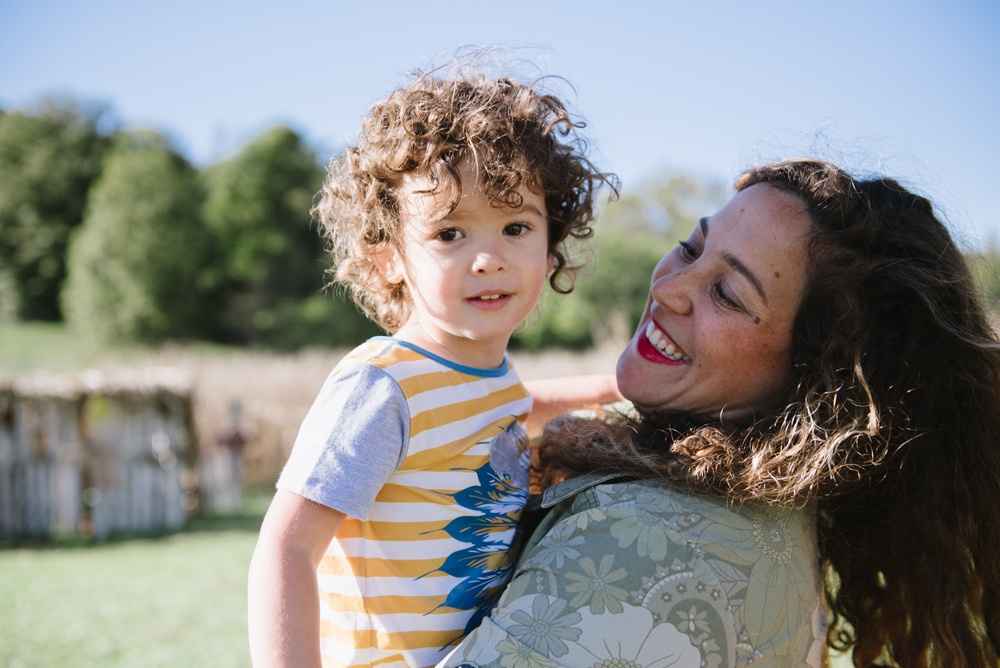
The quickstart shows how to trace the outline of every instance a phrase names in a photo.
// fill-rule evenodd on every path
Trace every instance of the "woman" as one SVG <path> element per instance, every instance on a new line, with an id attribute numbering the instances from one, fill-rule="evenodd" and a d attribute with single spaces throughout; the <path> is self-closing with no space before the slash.
<path id="1" fill-rule="evenodd" d="M 512 581 L 492 615 L 456 649 L 444 665 L 555 666 L 820 665 L 827 646 L 852 651 L 855 666 L 997 666 L 1000 639 L 1000 353 L 961 255 L 928 202 L 889 179 L 856 180 L 832 165 L 812 160 L 791 160 L 753 169 L 737 180 L 735 197 L 667 255 L 654 271 L 646 312 L 616 371 L 620 392 L 635 405 L 635 416 L 563 419 L 547 429 L 539 449 L 546 514 L 528 541 Z"/>

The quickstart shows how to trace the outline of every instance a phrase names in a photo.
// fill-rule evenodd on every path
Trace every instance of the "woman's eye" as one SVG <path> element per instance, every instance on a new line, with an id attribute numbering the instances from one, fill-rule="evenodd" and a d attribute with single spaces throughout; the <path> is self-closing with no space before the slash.
<path id="1" fill-rule="evenodd" d="M 520 236 L 529 230 L 529 226 L 524 223 L 510 223 L 504 229 L 504 234 L 508 236 Z"/>
<path id="2" fill-rule="evenodd" d="M 713 290 L 717 299 L 725 306 L 737 310 L 743 310 L 742 304 L 728 294 L 722 282 L 721 281 L 714 283 Z"/>
<path id="3" fill-rule="evenodd" d="M 680 251 L 681 257 L 687 261 L 692 261 L 697 259 L 698 255 L 693 245 L 687 241 L 679 241 L 678 244 Z"/>
<path id="4" fill-rule="evenodd" d="M 453 228 L 443 230 L 439 231 L 436 236 L 439 240 L 447 242 L 454 241 L 460 237 L 459 231 Z"/>

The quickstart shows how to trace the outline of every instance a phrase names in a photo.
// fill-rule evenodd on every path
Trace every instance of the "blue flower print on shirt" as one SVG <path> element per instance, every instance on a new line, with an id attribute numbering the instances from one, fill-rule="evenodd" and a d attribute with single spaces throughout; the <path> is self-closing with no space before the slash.
<path id="1" fill-rule="evenodd" d="M 478 484 L 445 496 L 451 497 L 456 505 L 477 513 L 454 518 L 442 528 L 449 536 L 469 546 L 452 553 L 434 572 L 441 572 L 462 580 L 439 607 L 449 607 L 461 610 L 475 610 L 464 631 L 463 636 L 475 629 L 492 608 L 509 578 L 513 564 L 512 546 L 517 542 L 518 522 L 527 500 L 527 469 L 529 456 L 525 445 L 526 435 L 515 419 L 512 423 L 492 440 L 490 462 L 476 471 Z"/>

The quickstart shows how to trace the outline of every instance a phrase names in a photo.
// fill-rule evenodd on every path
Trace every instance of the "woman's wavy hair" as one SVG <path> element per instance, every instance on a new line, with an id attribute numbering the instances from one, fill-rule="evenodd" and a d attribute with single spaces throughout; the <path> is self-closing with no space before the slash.
<path id="1" fill-rule="evenodd" d="M 541 91 L 541 81 L 526 85 L 511 78 L 493 78 L 479 65 L 464 63 L 448 74 L 438 70 L 413 75 L 411 82 L 371 108 L 357 143 L 332 162 L 315 211 L 333 259 L 335 282 L 345 287 L 362 312 L 388 332 L 396 331 L 407 319 L 411 302 L 405 285 L 386 282 L 374 261 L 375 251 L 386 245 L 400 249 L 401 239 L 398 211 L 398 187 L 404 174 L 413 173 L 427 174 L 435 186 L 449 195 L 449 212 L 459 203 L 462 187 L 457 166 L 464 160 L 474 160 L 478 164 L 480 184 L 493 204 L 520 207 L 522 186 L 545 196 L 548 220 L 549 251 L 555 262 L 549 282 L 558 293 L 570 292 L 577 267 L 570 260 L 566 240 L 590 238 L 597 211 L 596 193 L 605 183 L 617 194 L 617 176 L 599 171 L 586 156 L 587 144 L 576 132 L 585 125 L 573 119 L 558 97 Z"/>
<path id="2" fill-rule="evenodd" d="M 598 421 L 566 420 L 548 427 L 537 452 L 543 486 L 568 475 L 595 470 L 618 471 L 635 477 L 664 479 L 682 488 L 725 496 L 734 502 L 815 503 L 818 509 L 820 554 L 825 571 L 832 648 L 852 651 L 856 667 L 884 661 L 896 666 L 997 666 L 1000 659 L 1000 350 L 962 255 L 928 200 L 883 177 L 859 181 L 833 165 L 812 159 L 794 159 L 750 169 L 736 181 L 737 191 L 762 183 L 800 197 L 814 223 L 809 239 L 809 282 L 793 329 L 792 381 L 781 401 L 746 425 L 697 424 L 685 416 L 653 414 L 638 420 L 622 417 Z"/>

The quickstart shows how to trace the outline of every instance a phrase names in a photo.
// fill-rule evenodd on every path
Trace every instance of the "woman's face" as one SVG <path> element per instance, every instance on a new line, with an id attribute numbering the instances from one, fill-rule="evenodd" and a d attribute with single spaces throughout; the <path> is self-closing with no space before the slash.
<path id="1" fill-rule="evenodd" d="M 782 389 L 790 373 L 790 352 L 793 324 L 807 284 L 807 236 L 812 223 L 800 198 L 765 184 L 756 184 L 738 193 L 719 213 L 700 221 L 690 236 L 662 259 L 652 274 L 650 297 L 638 330 L 618 361 L 617 376 L 620 391 L 642 411 L 665 410 L 699 416 L 737 418 L 765 404 Z"/>

